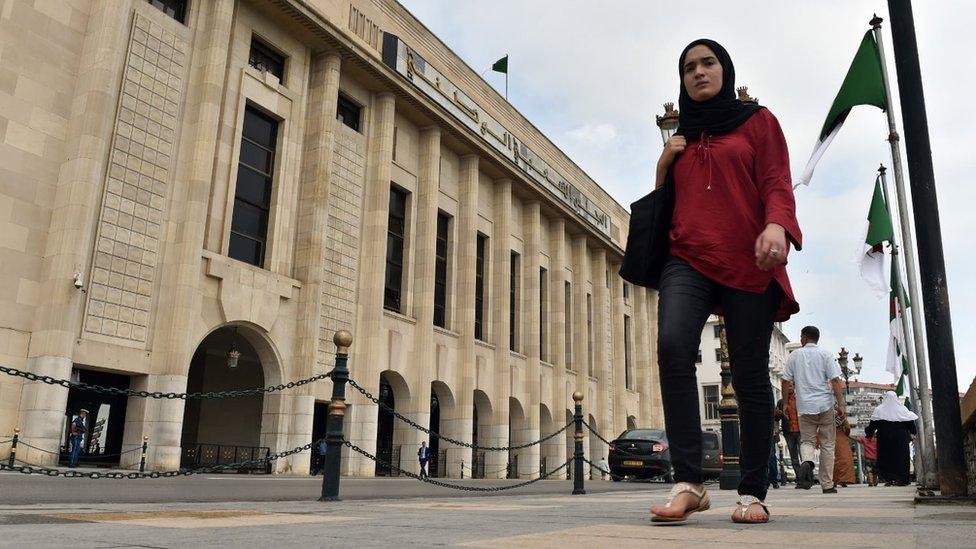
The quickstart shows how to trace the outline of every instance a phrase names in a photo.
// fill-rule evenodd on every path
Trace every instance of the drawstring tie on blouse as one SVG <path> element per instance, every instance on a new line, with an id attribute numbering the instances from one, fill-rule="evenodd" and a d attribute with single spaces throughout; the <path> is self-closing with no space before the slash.
<path id="1" fill-rule="evenodd" d="M 706 190 L 711 190 L 712 172 L 712 161 L 710 151 L 710 136 L 702 132 L 697 148 L 696 154 L 700 163 L 707 163 L 707 181 Z"/>

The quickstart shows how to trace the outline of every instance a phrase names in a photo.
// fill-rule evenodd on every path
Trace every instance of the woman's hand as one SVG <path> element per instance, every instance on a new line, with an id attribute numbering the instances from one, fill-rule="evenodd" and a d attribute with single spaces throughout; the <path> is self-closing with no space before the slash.
<path id="1" fill-rule="evenodd" d="M 759 269 L 764 271 L 768 271 L 786 262 L 787 246 L 784 228 L 777 224 L 771 223 L 766 226 L 764 231 L 757 237 L 755 245 L 756 264 Z"/>
<path id="2" fill-rule="evenodd" d="M 678 135 L 673 135 L 666 143 L 659 159 L 656 170 L 656 188 L 662 186 L 668 169 L 673 163 L 678 155 L 682 153 L 686 147 L 687 142 L 684 136 Z"/>

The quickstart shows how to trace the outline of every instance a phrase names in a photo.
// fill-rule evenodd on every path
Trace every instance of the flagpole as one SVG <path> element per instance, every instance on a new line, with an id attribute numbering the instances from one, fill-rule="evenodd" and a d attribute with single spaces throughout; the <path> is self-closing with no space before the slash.
<path id="1" fill-rule="evenodd" d="M 904 355 L 908 360 L 908 372 L 909 394 L 914 410 L 921 411 L 920 394 L 916 389 L 919 387 L 915 369 L 914 345 L 910 330 L 906 308 L 911 310 L 915 305 L 914 301 L 906 307 L 904 301 L 904 294 L 902 286 L 901 270 L 898 257 L 899 253 L 899 246 L 896 235 L 892 234 L 892 268 L 894 272 L 894 291 L 896 309 L 895 313 L 899 318 L 904 338 Z M 918 450 L 915 455 L 916 478 L 924 488 L 923 478 L 927 478 L 931 466 L 923 461 L 931 440 L 926 435 L 932 431 L 926 431 L 923 420 L 917 440 Z M 886 209 L 891 217 L 887 185 L 886 168 L 882 165 L 879 169 Z"/>
<path id="2" fill-rule="evenodd" d="M 909 213 L 905 192 L 902 161 L 899 143 L 900 139 L 897 129 L 894 112 L 881 30 L 883 19 L 875 15 L 870 22 L 874 33 L 880 57 L 883 83 L 888 107 L 886 111 L 889 129 L 889 141 L 891 152 L 899 217 L 909 294 L 911 305 L 910 310 L 913 332 L 915 364 L 917 368 L 920 405 L 919 411 L 922 420 L 919 439 L 925 439 L 921 445 L 924 477 L 919 479 L 919 484 L 928 489 L 938 489 L 939 483 L 936 471 L 937 465 L 933 434 L 931 393 L 929 388 L 927 363 L 925 358 L 924 339 L 920 309 L 921 302 L 918 294 L 917 267 Z"/>

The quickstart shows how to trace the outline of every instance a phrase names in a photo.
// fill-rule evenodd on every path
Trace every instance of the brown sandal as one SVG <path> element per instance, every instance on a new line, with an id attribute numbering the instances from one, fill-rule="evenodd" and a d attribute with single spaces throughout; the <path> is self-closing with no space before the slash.
<path id="1" fill-rule="evenodd" d="M 679 482 L 674 485 L 669 495 L 668 501 L 664 507 L 670 507 L 675 497 L 683 493 L 689 493 L 699 498 L 697 507 L 686 509 L 685 514 L 679 517 L 669 517 L 658 515 L 652 513 L 651 521 L 656 523 L 669 524 L 678 524 L 686 522 L 690 515 L 696 512 L 707 511 L 710 507 L 710 499 L 704 487 L 696 488 L 688 482 Z"/>
<path id="2" fill-rule="evenodd" d="M 755 524 L 768 523 L 770 517 L 769 506 L 764 502 L 753 496 L 749 495 L 741 495 L 737 503 L 738 507 L 733 511 L 732 520 L 735 523 Z M 753 504 L 758 504 L 763 508 L 766 513 L 766 518 L 763 520 L 751 520 L 747 518 L 748 508 Z"/>

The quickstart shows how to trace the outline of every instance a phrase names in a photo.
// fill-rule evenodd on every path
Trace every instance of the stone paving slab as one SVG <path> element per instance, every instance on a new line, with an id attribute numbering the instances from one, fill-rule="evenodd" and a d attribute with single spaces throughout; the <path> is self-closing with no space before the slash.
<path id="1" fill-rule="evenodd" d="M 712 488 L 713 509 L 696 515 L 686 526 L 655 526 L 649 521 L 648 506 L 662 501 L 667 494 L 659 490 L 610 492 L 597 495 L 511 495 L 506 497 L 430 498 L 332 502 L 273 502 L 61 505 L 47 504 L 0 508 L 0 546 L 97 548 L 118 547 L 221 547 L 284 546 L 345 547 L 416 547 L 436 545 L 502 548 L 568 547 L 581 548 L 774 546 L 779 547 L 877 547 L 887 549 L 910 547 L 976 547 L 976 510 L 971 506 L 914 506 L 912 488 L 849 487 L 834 495 L 788 489 L 771 492 L 767 501 L 772 505 L 772 522 L 764 525 L 735 525 L 728 519 L 737 496 Z"/>

